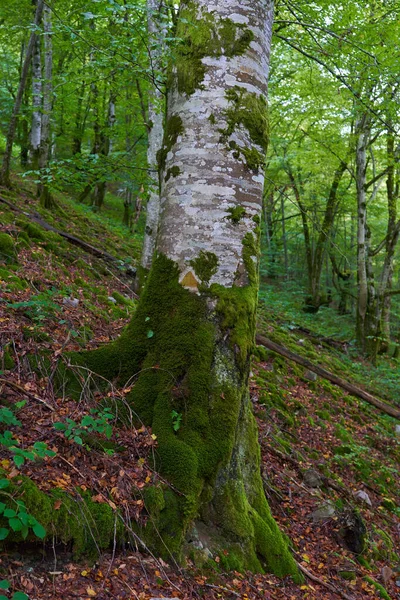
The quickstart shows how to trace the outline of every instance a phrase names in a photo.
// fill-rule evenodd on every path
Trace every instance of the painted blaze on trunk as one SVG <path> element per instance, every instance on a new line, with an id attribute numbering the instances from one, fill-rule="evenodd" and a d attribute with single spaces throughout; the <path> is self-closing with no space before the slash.
<path id="1" fill-rule="evenodd" d="M 267 141 L 266 92 L 273 7 L 268 0 L 182 1 L 177 37 L 181 39 L 169 76 L 168 105 L 164 142 L 158 157 L 161 173 L 161 219 L 156 254 L 139 306 L 125 334 L 113 346 L 90 354 L 84 361 L 95 371 L 117 376 L 125 383 L 135 372 L 142 372 L 129 398 L 133 408 L 157 435 L 157 467 L 173 487 L 154 486 L 144 490 L 144 501 L 150 517 L 145 531 L 146 541 L 157 555 L 181 557 L 182 552 L 203 561 L 202 547 L 208 547 L 225 568 L 263 570 L 297 576 L 297 568 L 267 505 L 260 473 L 260 450 L 248 390 L 250 359 L 254 342 L 258 281 L 258 242 L 263 183 L 263 162 Z M 178 431 L 174 431 L 172 411 L 183 416 Z"/>

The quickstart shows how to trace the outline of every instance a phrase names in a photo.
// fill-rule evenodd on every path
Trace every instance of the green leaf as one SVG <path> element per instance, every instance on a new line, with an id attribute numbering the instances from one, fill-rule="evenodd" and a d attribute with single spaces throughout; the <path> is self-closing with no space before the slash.
<path id="1" fill-rule="evenodd" d="M 5 590 L 9 589 L 10 585 L 10 582 L 7 580 L 1 580 L 0 583 L 0 589 Z"/>
<path id="2" fill-rule="evenodd" d="M 9 519 L 9 524 L 13 531 L 18 532 L 16 531 L 21 531 L 23 527 L 23 525 L 19 518 L 13 518 Z"/>
<path id="3" fill-rule="evenodd" d="M 6 508 L 6 504 L 2 502 L 0 502 L 0 514 L 2 514 Z"/>
<path id="4" fill-rule="evenodd" d="M 15 455 L 13 458 L 13 460 L 16 466 L 19 467 L 23 465 L 25 461 L 24 457 L 19 455 Z"/>
<path id="5" fill-rule="evenodd" d="M 9 529 L 5 528 L 0 528 L 0 540 L 3 540 L 9 535 L 10 531 Z"/>
<path id="6" fill-rule="evenodd" d="M 35 535 L 41 539 L 43 539 L 46 535 L 46 531 L 44 528 L 40 523 L 36 523 L 33 527 L 33 531 Z"/>
<path id="7" fill-rule="evenodd" d="M 76 435 L 77 436 L 73 436 L 75 437 L 73 438 L 76 443 L 80 445 L 83 445 L 83 441 L 81 437 Z"/>
<path id="8" fill-rule="evenodd" d="M 151 330 L 150 329 L 147 333 L 147 338 L 152 338 L 154 336 L 154 332 Z"/>
<path id="9" fill-rule="evenodd" d="M 4 516 L 7 518 L 11 518 L 15 517 L 17 513 L 13 509 L 7 508 L 4 512 Z"/>
<path id="10" fill-rule="evenodd" d="M 6 596 L 2 595 L 0 595 L 0 600 L 9 600 Z"/>
<path id="11" fill-rule="evenodd" d="M 56 430 L 60 431 L 64 431 L 68 428 L 67 427 L 64 423 L 60 422 L 57 422 L 53 424 L 53 426 Z"/>
<path id="12" fill-rule="evenodd" d="M 15 591 L 11 599 L 12 600 L 29 600 L 28 596 L 24 593 L 19 591 L 16 592 Z"/>
<path id="13" fill-rule="evenodd" d="M 10 483 L 9 480 L 5 479 L 0 479 L 0 489 L 4 489 L 8 487 L 9 487 Z"/>

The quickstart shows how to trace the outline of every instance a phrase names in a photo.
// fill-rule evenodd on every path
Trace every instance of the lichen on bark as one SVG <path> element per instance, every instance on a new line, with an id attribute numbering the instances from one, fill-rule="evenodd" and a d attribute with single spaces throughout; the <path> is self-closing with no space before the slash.
<path id="1" fill-rule="evenodd" d="M 169 81 L 170 87 L 176 83 L 179 93 L 190 95 L 201 87 L 206 71 L 206 67 L 202 60 L 206 57 L 218 57 L 222 56 L 231 57 L 243 54 L 248 48 L 254 37 L 253 32 L 243 24 L 235 22 L 228 18 L 221 18 L 213 11 L 200 10 L 194 2 L 186 2 L 182 4 L 177 30 L 177 37 L 179 41 L 175 49 L 175 57 L 174 64 L 170 68 Z"/>

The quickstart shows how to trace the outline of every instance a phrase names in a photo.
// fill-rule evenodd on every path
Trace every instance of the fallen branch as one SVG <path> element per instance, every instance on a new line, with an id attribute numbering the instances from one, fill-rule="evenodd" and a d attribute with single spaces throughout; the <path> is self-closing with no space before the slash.
<path id="1" fill-rule="evenodd" d="M 261 335 L 256 335 L 256 341 L 257 343 L 301 365 L 348 392 L 352 395 L 360 398 L 387 414 L 400 420 L 400 410 L 382 401 L 365 391 L 329 372 L 321 367 L 280 345 Z"/>
<path id="2" fill-rule="evenodd" d="M 3 384 L 8 386 L 14 389 L 22 394 L 27 396 L 33 400 L 44 405 L 45 407 L 54 412 L 55 409 L 43 399 L 30 392 L 21 386 L 11 381 L 4 379 L 0 378 L 0 384 Z"/>
<path id="3" fill-rule="evenodd" d="M 6 204 L 10 209 L 19 214 L 23 215 L 44 229 L 58 234 L 72 244 L 81 248 L 90 254 L 111 263 L 120 266 L 122 262 L 107 252 L 95 247 L 81 239 L 68 233 L 51 226 L 48 222 L 44 221 L 39 213 L 30 213 L 23 211 L 7 200 L 1 197 L 0 198 L 0 202 Z"/>
<path id="4" fill-rule="evenodd" d="M 339 588 L 328 583 L 319 578 L 314 575 L 303 566 L 297 562 L 298 567 L 304 575 L 312 581 L 324 587 L 333 593 L 339 595 L 346 600 L 355 600 L 351 597 L 346 594 Z"/>

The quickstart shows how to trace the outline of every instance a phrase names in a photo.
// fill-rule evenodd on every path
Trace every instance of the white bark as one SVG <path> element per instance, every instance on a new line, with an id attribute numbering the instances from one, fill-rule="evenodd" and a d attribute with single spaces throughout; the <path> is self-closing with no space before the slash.
<path id="1" fill-rule="evenodd" d="M 33 107 L 30 142 L 32 156 L 31 156 L 33 165 L 36 169 L 41 137 L 41 126 L 42 88 L 41 52 L 41 42 L 40 38 L 36 37 L 33 51 L 32 62 L 32 103 Z"/>
<path id="2" fill-rule="evenodd" d="M 164 112 L 163 108 L 164 102 L 164 97 L 160 87 L 160 83 L 157 79 L 161 70 L 162 62 L 162 55 L 164 48 L 165 28 L 160 18 L 160 12 L 163 8 L 163 0 L 147 0 L 148 20 L 148 29 L 151 49 L 150 54 L 152 64 L 153 74 L 156 80 L 149 99 L 148 110 L 149 129 L 148 134 L 148 144 L 147 161 L 154 183 L 150 188 L 146 216 L 146 222 L 141 263 L 143 268 L 150 269 L 155 247 L 160 215 L 160 197 L 157 158 L 157 152 L 161 148 L 164 134 L 163 123 Z"/>
<path id="3" fill-rule="evenodd" d="M 45 5 L 43 13 L 44 35 L 44 73 L 43 96 L 43 111 L 41 123 L 41 135 L 39 165 L 41 169 L 47 166 L 50 157 L 51 141 L 51 134 L 50 129 L 53 92 L 52 71 L 52 64 L 53 60 L 52 47 L 51 12 L 49 7 Z"/>
<path id="4" fill-rule="evenodd" d="M 179 265 L 182 281 L 191 269 L 190 262 L 203 251 L 210 251 L 218 257 L 218 268 L 210 282 L 227 286 L 248 284 L 243 255 L 243 242 L 245 234 L 255 231 L 257 226 L 253 218 L 261 214 L 264 176 L 251 170 L 229 147 L 229 141 L 233 141 L 241 148 L 257 148 L 262 154 L 264 149 L 257 147 L 244 126 L 238 125 L 228 140 L 221 140 L 221 130 L 226 130 L 228 124 L 226 111 L 233 106 L 226 96 L 226 92 L 236 87 L 258 97 L 266 97 L 273 14 L 273 6 L 270 0 L 197 0 L 199 23 L 208 12 L 217 19 L 229 19 L 235 23 L 244 25 L 254 36 L 247 51 L 242 54 L 228 57 L 223 54 L 203 58 L 202 62 L 206 69 L 202 87 L 189 96 L 174 89 L 168 91 L 168 116 L 177 115 L 182 119 L 183 131 L 167 155 L 165 174 L 171 167 L 179 167 L 181 173 L 175 177 L 163 178 L 161 192 L 161 215 L 157 248 Z M 230 217 L 229 210 L 241 206 L 246 212 L 237 224 Z"/>

